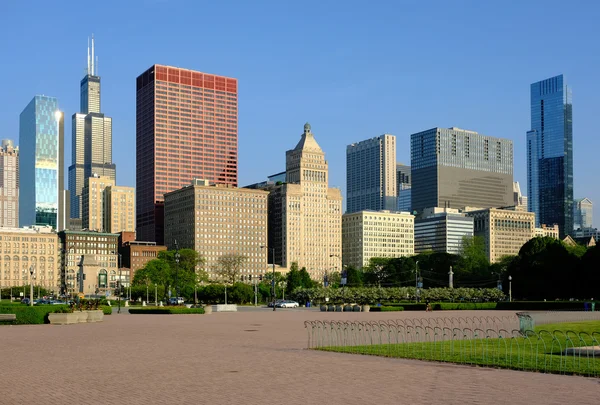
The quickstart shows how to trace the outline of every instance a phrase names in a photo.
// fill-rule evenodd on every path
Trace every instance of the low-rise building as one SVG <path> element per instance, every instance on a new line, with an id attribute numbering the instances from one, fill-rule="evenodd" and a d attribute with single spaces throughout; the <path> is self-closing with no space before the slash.
<path id="1" fill-rule="evenodd" d="M 460 254 L 464 237 L 473 237 L 473 219 L 457 209 L 437 207 L 433 207 L 424 209 L 420 216 L 415 219 L 415 253 L 421 253 L 430 251 L 439 253 Z"/>
<path id="2" fill-rule="evenodd" d="M 58 237 L 51 226 L 32 226 L 24 228 L 14 228 L 0 227 L 0 245 L 1 249 L 0 262 L 0 287 L 5 288 L 29 285 L 32 281 L 34 286 L 40 286 L 58 295 L 60 291 L 60 262 Z M 31 279 L 31 270 L 33 270 L 33 279 Z"/>
<path id="3" fill-rule="evenodd" d="M 556 224 L 552 226 L 548 226 L 544 224 L 542 224 L 539 228 L 535 227 L 535 237 L 551 237 L 557 239 L 559 239 L 559 226 Z"/>
<path id="4" fill-rule="evenodd" d="M 368 265 L 371 258 L 394 258 L 404 256 L 412 256 L 414 252 L 414 216 L 407 212 L 362 210 L 358 212 L 343 214 L 342 219 L 342 264 L 360 268 Z"/>
<path id="5" fill-rule="evenodd" d="M 204 265 L 209 277 L 217 278 L 217 263 L 221 256 L 233 254 L 246 257 L 241 274 L 257 276 L 266 272 L 268 252 L 261 246 L 267 246 L 267 191 L 241 188 L 225 185 L 210 185 L 207 181 L 195 180 L 190 185 L 166 194 L 164 198 L 165 243 L 169 249 L 174 249 L 176 240 L 179 248 L 195 249 L 205 261 Z"/>
<path id="6" fill-rule="evenodd" d="M 89 231 L 77 231 L 65 230 L 58 233 L 60 241 L 60 250 L 63 260 L 63 268 L 62 272 L 63 281 L 67 294 L 72 296 L 81 293 L 85 295 L 99 295 L 112 296 L 118 280 L 124 285 L 128 284 L 128 271 L 123 271 L 119 263 L 118 242 L 119 234 L 114 234 Z"/>
<path id="7" fill-rule="evenodd" d="M 530 212 L 526 212 L 515 210 L 491 208 L 483 210 L 468 212 L 469 216 L 473 217 L 474 221 L 474 235 L 482 237 L 485 242 L 486 253 L 491 263 L 499 261 L 503 256 L 512 255 L 517 255 L 522 246 L 535 236 L 535 214 Z"/>
<path id="8" fill-rule="evenodd" d="M 166 246 L 158 245 L 154 242 L 142 241 L 136 241 L 136 232 L 121 232 L 119 238 L 119 252 L 122 256 L 122 266 L 130 271 L 130 278 L 132 281 L 136 271 L 145 267 L 146 264 L 150 261 L 158 258 L 158 252 L 167 250 Z"/>

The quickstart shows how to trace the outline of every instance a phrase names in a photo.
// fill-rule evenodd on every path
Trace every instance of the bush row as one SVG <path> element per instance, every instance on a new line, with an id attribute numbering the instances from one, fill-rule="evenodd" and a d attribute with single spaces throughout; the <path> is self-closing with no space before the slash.
<path id="1" fill-rule="evenodd" d="M 52 305 L 32 306 L 34 307 L 23 305 L 18 306 L 12 305 L 0 306 L 0 313 L 5 314 L 16 314 L 16 320 L 8 322 L 1 322 L 16 325 L 23 324 L 40 324 L 49 323 L 48 314 L 60 310 L 68 309 L 68 305 Z"/>
<path id="2" fill-rule="evenodd" d="M 129 311 L 130 314 L 204 314 L 204 308 L 198 308 L 176 307 L 143 307 L 139 308 L 130 308 Z"/>
<path id="3" fill-rule="evenodd" d="M 402 311 L 405 309 L 401 306 L 379 306 L 377 307 L 371 307 L 369 312 L 393 312 Z"/>

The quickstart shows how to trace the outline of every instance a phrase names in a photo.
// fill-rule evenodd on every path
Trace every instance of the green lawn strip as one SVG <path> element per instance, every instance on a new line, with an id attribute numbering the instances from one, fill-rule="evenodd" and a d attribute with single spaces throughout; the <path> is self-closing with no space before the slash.
<path id="1" fill-rule="evenodd" d="M 348 346 L 332 346 L 320 348 L 320 350 L 359 354 L 435 361 L 532 371 L 536 371 L 594 376 L 600 375 L 600 357 L 583 355 L 579 356 L 559 356 L 560 352 L 572 347 L 597 345 L 592 336 L 593 331 L 600 331 L 600 321 L 561 324 L 543 325 L 536 329 L 538 336 L 529 333 L 527 337 L 513 337 L 462 340 L 463 339 L 409 343 Z M 581 338 L 566 331 L 584 332 Z M 596 340 L 600 339 L 600 334 L 595 334 Z M 563 333 L 552 333 L 559 330 Z"/>

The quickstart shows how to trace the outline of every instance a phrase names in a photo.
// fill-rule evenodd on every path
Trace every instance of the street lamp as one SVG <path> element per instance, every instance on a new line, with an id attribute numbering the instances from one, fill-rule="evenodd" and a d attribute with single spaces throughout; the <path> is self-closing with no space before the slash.
<path id="1" fill-rule="evenodd" d="M 509 283 L 509 302 L 512 302 L 512 276 L 509 275 L 508 277 Z"/>
<path id="2" fill-rule="evenodd" d="M 180 254 L 178 250 L 178 244 L 176 240 L 174 241 L 175 249 L 175 256 L 174 254 L 176 266 L 175 284 L 176 294 L 177 292 L 176 302 L 179 303 L 180 292 L 179 288 L 178 279 L 178 274 L 180 258 Z"/>
<path id="3" fill-rule="evenodd" d="M 34 270 L 33 265 L 31 265 L 29 270 L 30 272 L 30 302 L 30 306 L 33 306 L 33 280 Z"/>
<path id="4" fill-rule="evenodd" d="M 273 268 L 272 289 L 272 293 L 273 311 L 276 311 L 275 302 L 275 248 L 269 248 L 268 246 L 264 245 L 260 247 L 262 249 L 264 248 L 272 251 L 272 264 Z"/>
<path id="5" fill-rule="evenodd" d="M 121 278 L 122 274 L 122 257 L 121 253 L 117 253 L 119 260 L 118 266 L 119 268 L 119 278 L 116 285 L 117 289 L 118 299 L 118 312 L 120 315 L 121 303 L 121 282 L 122 282 Z"/>
<path id="6" fill-rule="evenodd" d="M 417 304 L 419 302 L 419 298 L 418 279 L 418 267 L 419 261 L 417 260 L 415 264 L 416 264 L 415 275 L 415 289 L 416 287 L 415 294 L 415 300 Z"/>

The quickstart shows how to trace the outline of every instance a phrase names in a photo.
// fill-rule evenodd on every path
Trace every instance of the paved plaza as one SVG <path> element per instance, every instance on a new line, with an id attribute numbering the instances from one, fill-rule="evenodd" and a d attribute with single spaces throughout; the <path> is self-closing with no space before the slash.
<path id="1" fill-rule="evenodd" d="M 291 404 L 445 404 L 566 404 L 590 405 L 600 403 L 600 379 L 490 369 L 398 359 L 331 353 L 307 350 L 307 333 L 304 327 L 304 320 L 328 319 L 381 320 L 411 317 L 438 316 L 498 315 L 498 311 L 414 313 L 325 313 L 309 310 L 281 310 L 254 309 L 233 313 L 215 313 L 208 315 L 144 315 L 116 314 L 105 317 L 102 323 L 57 326 L 53 325 L 0 326 L 0 404 L 127 404 Z"/>

